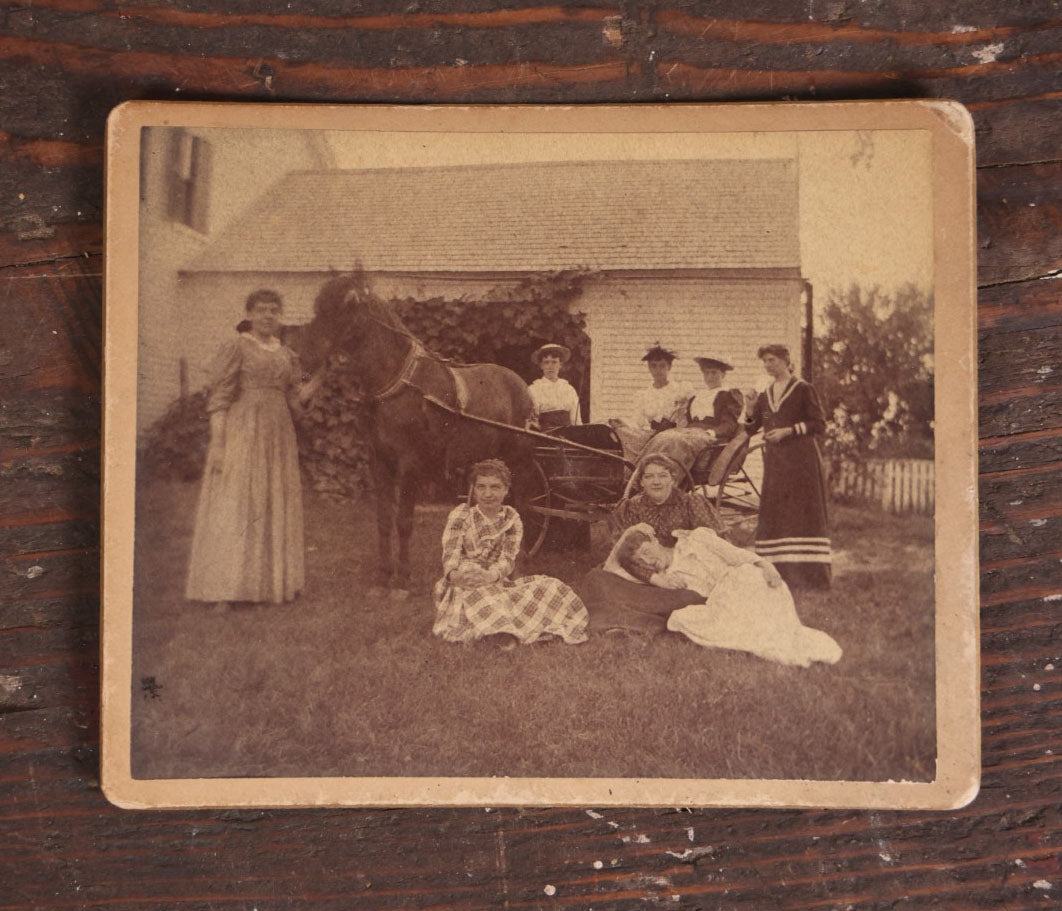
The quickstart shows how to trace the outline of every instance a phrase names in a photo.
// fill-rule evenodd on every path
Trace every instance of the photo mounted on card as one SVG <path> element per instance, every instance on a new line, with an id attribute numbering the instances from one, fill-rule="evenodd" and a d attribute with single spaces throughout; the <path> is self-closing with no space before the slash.
<path id="1" fill-rule="evenodd" d="M 972 800 L 979 783 L 973 125 L 957 103 L 915 102 L 551 107 L 423 107 L 128 103 L 111 114 L 107 143 L 106 338 L 102 775 L 105 794 L 121 807 L 512 805 L 952 808 Z"/>

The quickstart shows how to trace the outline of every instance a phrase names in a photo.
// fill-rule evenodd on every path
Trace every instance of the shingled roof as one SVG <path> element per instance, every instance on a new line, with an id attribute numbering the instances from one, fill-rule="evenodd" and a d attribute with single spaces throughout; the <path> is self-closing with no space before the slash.
<path id="1" fill-rule="evenodd" d="M 280 180 L 242 214 L 188 267 L 186 271 L 322 271 L 350 268 L 358 261 L 369 272 L 498 272 L 552 270 L 581 267 L 595 269 L 782 268 L 799 266 L 796 162 L 791 159 L 577 162 L 293 172 Z"/>

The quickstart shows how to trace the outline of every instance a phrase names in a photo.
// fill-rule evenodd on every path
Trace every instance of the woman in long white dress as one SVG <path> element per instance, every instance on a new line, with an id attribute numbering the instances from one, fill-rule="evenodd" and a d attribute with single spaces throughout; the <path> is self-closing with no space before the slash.
<path id="1" fill-rule="evenodd" d="M 301 375 L 296 355 L 278 340 L 283 303 L 278 293 L 264 288 L 249 295 L 246 306 L 249 328 L 223 344 L 212 365 L 207 406 L 210 420 L 210 439 L 198 504 L 185 588 L 187 599 L 214 603 L 241 602 L 282 602 L 294 599 L 304 587 L 304 554 L 301 482 L 295 433 L 290 410 L 296 397 L 308 398 L 313 388 L 297 386 Z"/>
<path id="2" fill-rule="evenodd" d="M 540 575 L 511 579 L 522 538 L 522 523 L 516 509 L 503 503 L 512 484 L 511 474 L 503 461 L 492 459 L 477 463 L 471 471 L 472 502 L 459 505 L 450 513 L 442 537 L 443 575 L 433 589 L 436 614 L 433 633 L 450 642 L 467 642 L 497 634 L 508 634 L 524 645 L 555 636 L 572 645 L 587 640 L 588 615 L 585 606 L 571 588 L 556 578 Z"/>
<path id="3" fill-rule="evenodd" d="M 667 621 L 667 629 L 683 634 L 699 645 L 746 651 L 777 663 L 807 667 L 813 662 L 836 663 L 842 655 L 841 647 L 827 633 L 804 626 L 799 619 L 791 593 L 773 564 L 761 556 L 728 543 L 707 527 L 675 531 L 676 545 L 668 548 L 657 541 L 650 525 L 635 525 L 616 543 L 605 569 L 663 589 L 695 591 L 704 601 L 673 611 Z"/>

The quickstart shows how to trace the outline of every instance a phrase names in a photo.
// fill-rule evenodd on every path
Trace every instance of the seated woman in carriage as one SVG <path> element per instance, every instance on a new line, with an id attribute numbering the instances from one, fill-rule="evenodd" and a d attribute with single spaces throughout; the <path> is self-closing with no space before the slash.
<path id="1" fill-rule="evenodd" d="M 726 373 L 733 369 L 732 365 L 715 357 L 694 357 L 701 370 L 706 387 L 697 391 L 689 401 L 677 427 L 665 429 L 655 435 L 645 444 L 640 457 L 656 453 L 663 453 L 678 463 L 687 471 L 693 472 L 697 468 L 706 472 L 719 444 L 726 443 L 736 435 L 743 406 L 743 397 L 740 391 L 723 388 L 722 383 Z"/>
<path id="2" fill-rule="evenodd" d="M 450 642 L 467 642 L 498 634 L 507 634 L 523 645 L 555 636 L 572 645 L 587 640 L 587 610 L 574 591 L 558 579 L 542 575 L 511 579 L 524 532 L 517 510 L 503 502 L 512 485 L 512 476 L 505 463 L 495 458 L 476 463 L 471 470 L 472 502 L 457 506 L 448 517 L 442 540 L 443 576 L 432 590 L 436 611 L 433 633 Z"/>
<path id="3" fill-rule="evenodd" d="M 528 386 L 533 403 L 532 423 L 538 430 L 547 431 L 557 428 L 581 423 L 578 393 L 569 382 L 559 377 L 560 368 L 570 360 L 571 352 L 567 347 L 559 344 L 545 344 L 531 354 L 531 361 L 541 369 L 543 375 Z"/>
<path id="4" fill-rule="evenodd" d="M 685 383 L 669 380 L 669 374 L 677 355 L 672 351 L 664 348 L 658 343 L 647 351 L 642 360 L 646 362 L 652 378 L 652 386 L 642 390 L 635 396 L 630 414 L 625 418 L 612 418 L 608 422 L 621 440 L 626 458 L 632 462 L 637 460 L 646 444 L 652 436 L 660 431 L 677 426 L 693 393 L 692 388 Z"/>

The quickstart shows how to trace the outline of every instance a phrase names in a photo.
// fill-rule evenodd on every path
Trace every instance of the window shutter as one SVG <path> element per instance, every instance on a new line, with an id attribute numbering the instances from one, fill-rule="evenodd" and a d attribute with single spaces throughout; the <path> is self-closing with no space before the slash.
<path id="1" fill-rule="evenodd" d="M 188 225 L 203 233 L 208 232 L 209 202 L 212 167 L 212 149 L 210 143 L 195 136 L 193 140 L 190 166 L 192 170 L 187 184 L 189 197 L 188 204 Z"/>

